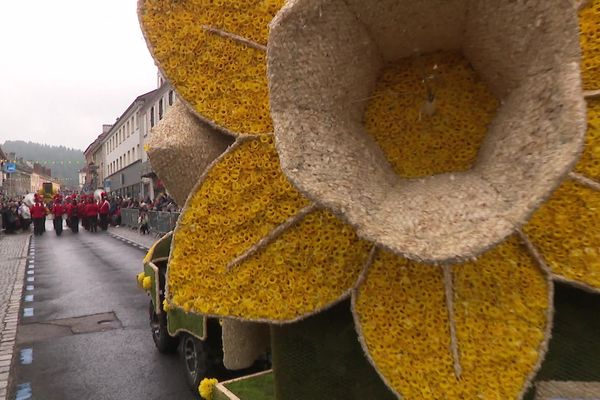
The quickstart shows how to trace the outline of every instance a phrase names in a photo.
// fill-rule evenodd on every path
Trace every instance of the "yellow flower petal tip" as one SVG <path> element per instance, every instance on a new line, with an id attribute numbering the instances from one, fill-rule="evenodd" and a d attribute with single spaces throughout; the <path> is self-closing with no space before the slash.
<path id="1" fill-rule="evenodd" d="M 144 0 L 140 8 L 140 19 L 146 39 L 156 61 L 178 92 L 194 109 L 200 116 L 236 134 L 259 134 L 273 132 L 269 111 L 269 102 L 266 72 L 266 49 L 269 23 L 283 4 L 283 0 L 249 0 L 241 1 L 227 0 L 212 2 L 197 0 L 179 2 L 156 0 Z"/>
<path id="2" fill-rule="evenodd" d="M 547 275 L 514 236 L 500 245 L 475 261 L 448 267 L 432 266 L 409 261 L 388 252 L 380 251 L 354 299 L 356 318 L 362 334 L 364 346 L 377 369 L 391 387 L 405 400 L 439 399 L 518 399 L 543 356 L 551 319 L 551 302 L 552 284 Z"/>
<path id="3" fill-rule="evenodd" d="M 214 378 L 204 378 L 200 383 L 198 391 L 202 399 L 208 400 L 212 400 L 213 396 L 212 396 L 215 385 L 218 383 L 218 380 Z"/>

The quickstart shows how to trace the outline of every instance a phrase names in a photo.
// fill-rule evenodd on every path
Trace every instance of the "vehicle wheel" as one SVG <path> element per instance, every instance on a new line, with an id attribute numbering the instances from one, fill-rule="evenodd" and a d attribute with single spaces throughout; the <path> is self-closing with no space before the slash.
<path id="1" fill-rule="evenodd" d="M 153 340 L 159 352 L 164 353 L 174 353 L 177 349 L 178 343 L 178 339 L 170 336 L 167 329 L 167 318 L 166 313 L 156 314 L 152 300 L 150 301 L 149 308 L 150 324 Z"/>
<path id="2" fill-rule="evenodd" d="M 208 360 L 206 352 L 205 353 L 204 343 L 193 336 L 188 334 L 183 334 L 181 346 L 181 356 L 184 366 L 184 371 L 186 376 L 186 380 L 190 388 L 193 392 L 197 392 L 201 380 L 206 377 L 208 370 Z"/>

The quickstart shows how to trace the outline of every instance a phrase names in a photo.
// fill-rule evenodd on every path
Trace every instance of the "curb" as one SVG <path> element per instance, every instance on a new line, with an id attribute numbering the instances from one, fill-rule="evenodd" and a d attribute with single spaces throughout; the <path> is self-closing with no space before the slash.
<path id="1" fill-rule="evenodd" d="M 22 260 L 19 265 L 11 293 L 6 313 L 1 323 L 2 330 L 0 334 L 0 400 L 5 400 L 7 399 L 10 376 L 10 369 L 13 359 L 16 340 L 17 328 L 20 316 L 21 301 L 25 283 L 24 284 L 26 266 L 29 258 L 31 239 L 32 237 L 30 233 L 21 251 L 20 257 Z"/>
<path id="2" fill-rule="evenodd" d="M 109 231 L 108 230 L 108 235 L 116 239 L 124 242 L 132 246 L 142 250 L 149 251 L 150 248 L 145 246 L 142 244 L 133 241 L 129 239 Z"/>

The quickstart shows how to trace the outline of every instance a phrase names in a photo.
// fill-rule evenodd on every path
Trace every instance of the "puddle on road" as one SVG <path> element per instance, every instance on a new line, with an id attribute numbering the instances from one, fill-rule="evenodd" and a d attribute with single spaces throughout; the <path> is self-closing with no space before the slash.
<path id="1" fill-rule="evenodd" d="M 33 349 L 31 348 L 25 348 L 20 351 L 20 358 L 21 364 L 26 365 L 28 365 L 32 363 L 33 359 Z"/>
<path id="2" fill-rule="evenodd" d="M 17 400 L 25 400 L 32 399 L 32 391 L 31 384 L 27 383 L 25 384 L 21 384 L 17 386 L 16 399 Z"/>

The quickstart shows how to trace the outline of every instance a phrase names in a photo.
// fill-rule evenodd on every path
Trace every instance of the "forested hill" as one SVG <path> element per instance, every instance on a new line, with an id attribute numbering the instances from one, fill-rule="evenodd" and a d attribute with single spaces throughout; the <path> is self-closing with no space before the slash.
<path id="1" fill-rule="evenodd" d="M 46 167 L 51 169 L 52 176 L 61 179 L 65 184 L 77 186 L 78 180 L 78 172 L 85 164 L 83 152 L 80 150 L 68 148 L 64 146 L 53 146 L 31 142 L 19 141 L 7 141 L 1 146 L 5 153 L 15 152 L 16 156 L 32 162 L 37 162 Z"/>

